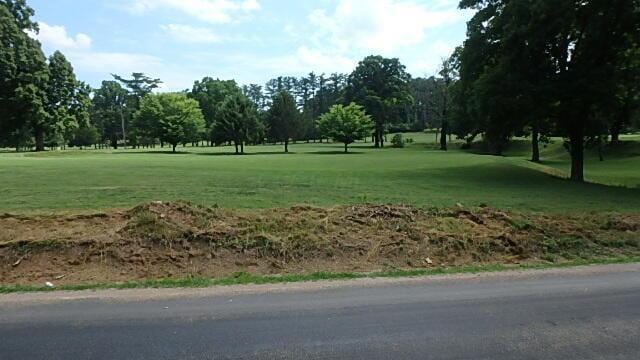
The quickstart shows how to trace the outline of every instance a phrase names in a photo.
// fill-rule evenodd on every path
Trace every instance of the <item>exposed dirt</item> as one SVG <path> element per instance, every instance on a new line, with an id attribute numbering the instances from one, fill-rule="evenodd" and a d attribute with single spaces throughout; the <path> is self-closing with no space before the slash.
<path id="1" fill-rule="evenodd" d="M 133 280 L 147 278 L 185 277 L 192 276 L 221 277 L 242 271 L 267 274 L 325 271 L 364 271 L 396 268 L 557 261 L 582 257 L 588 258 L 640 254 L 640 215 L 598 214 L 575 216 L 554 216 L 508 213 L 489 208 L 458 208 L 446 210 L 423 210 L 406 206 L 374 205 L 342 206 L 328 209 L 305 206 L 271 210 L 239 211 L 202 207 L 187 203 L 169 203 L 153 202 L 127 211 L 73 216 L 32 216 L 0 215 L 0 284 L 41 284 L 45 281 L 53 281 L 57 284 Z"/>

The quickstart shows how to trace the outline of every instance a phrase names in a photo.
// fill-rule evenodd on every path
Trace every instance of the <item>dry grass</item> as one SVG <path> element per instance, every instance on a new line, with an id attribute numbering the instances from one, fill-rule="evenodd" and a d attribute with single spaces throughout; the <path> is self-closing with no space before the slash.
<path id="1" fill-rule="evenodd" d="M 5 215 L 0 218 L 0 228 L 9 230 L 0 233 L 0 284 L 35 283 L 57 278 L 60 283 L 100 282 L 173 277 L 222 277 L 242 270 L 260 274 L 307 273 L 317 271 L 364 271 L 416 267 L 555 262 L 579 259 L 640 255 L 640 214 L 534 215 L 499 211 L 488 207 L 439 210 L 424 210 L 408 206 L 374 205 L 341 206 L 332 208 L 301 206 L 284 209 L 237 211 L 199 206 L 184 202 L 170 203 L 156 202 L 139 206 L 129 211 L 77 216 L 30 217 Z"/>

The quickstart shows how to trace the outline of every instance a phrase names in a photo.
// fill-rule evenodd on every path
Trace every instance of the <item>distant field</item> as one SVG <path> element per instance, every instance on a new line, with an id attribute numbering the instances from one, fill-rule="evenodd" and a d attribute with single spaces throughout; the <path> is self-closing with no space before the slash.
<path id="1" fill-rule="evenodd" d="M 260 208 L 283 207 L 304 203 L 322 206 L 358 203 L 406 203 L 422 207 L 485 204 L 500 208 L 530 211 L 561 212 L 609 211 L 636 212 L 640 210 L 640 137 L 626 138 L 627 143 L 618 150 L 605 153 L 605 162 L 599 162 L 595 154 L 588 154 L 586 178 L 599 184 L 574 184 L 549 174 L 563 174 L 568 168 L 568 158 L 560 143 L 556 142 L 543 151 L 543 166 L 528 163 L 528 144 L 523 141 L 515 144 L 505 157 L 486 156 L 455 150 L 445 153 L 435 150 L 434 134 L 406 134 L 417 142 L 407 148 L 375 150 L 368 144 L 356 144 L 349 155 L 341 154 L 341 145 L 323 144 L 296 144 L 291 146 L 292 154 L 284 155 L 281 146 L 256 146 L 247 148 L 249 155 L 241 156 L 228 155 L 232 148 L 179 148 L 184 153 L 172 154 L 156 149 L 105 151 L 92 150 L 38 153 L 0 153 L 0 212 L 29 213 L 96 210 L 110 208 L 123 208 L 154 200 L 185 200 L 200 204 L 237 208 Z"/>

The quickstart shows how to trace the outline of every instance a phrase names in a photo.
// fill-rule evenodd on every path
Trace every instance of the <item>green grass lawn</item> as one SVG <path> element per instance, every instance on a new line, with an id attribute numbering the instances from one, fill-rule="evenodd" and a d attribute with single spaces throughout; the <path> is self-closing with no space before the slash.
<path id="1" fill-rule="evenodd" d="M 0 153 L 0 212 L 37 213 L 122 208 L 153 200 L 186 200 L 202 204 L 238 208 L 270 208 L 305 203 L 322 206 L 367 202 L 378 203 L 407 203 L 422 207 L 485 204 L 501 208 L 528 211 L 563 212 L 608 211 L 638 212 L 640 206 L 640 142 L 629 142 L 621 151 L 607 154 L 603 163 L 589 153 L 587 165 L 587 178 L 599 183 L 575 184 L 548 174 L 554 168 L 556 173 L 568 170 L 568 158 L 560 144 L 553 144 L 543 151 L 544 165 L 534 165 L 526 161 L 528 148 L 524 142 L 518 143 L 503 157 L 486 156 L 455 150 L 446 153 L 434 150 L 434 134 L 407 134 L 417 142 L 404 149 L 374 150 L 367 144 L 353 145 L 351 154 L 341 154 L 342 146 L 338 144 L 298 144 L 290 146 L 293 153 L 284 155 L 281 146 L 264 146 L 248 147 L 249 156 L 230 156 L 231 147 L 207 148 L 179 148 L 183 153 L 171 154 L 160 150 L 74 151 L 38 153 Z"/>
<path id="2" fill-rule="evenodd" d="M 585 153 L 587 165 L 585 169 L 585 175 L 588 181 L 608 185 L 624 186 L 634 188 L 640 187 L 640 135 L 622 135 L 620 144 L 612 148 L 605 147 L 603 153 L 604 161 L 600 161 L 597 151 L 589 148 Z M 570 170 L 570 159 L 560 139 L 552 139 L 552 142 L 541 149 L 542 165 L 559 170 L 564 174 Z M 515 141 L 507 152 L 507 156 L 529 160 L 531 151 L 529 140 L 520 139 Z"/>

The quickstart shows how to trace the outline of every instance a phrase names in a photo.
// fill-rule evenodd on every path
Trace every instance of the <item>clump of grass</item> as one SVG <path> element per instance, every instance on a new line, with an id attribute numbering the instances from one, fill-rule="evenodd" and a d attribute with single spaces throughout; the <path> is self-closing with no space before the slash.
<path id="1" fill-rule="evenodd" d="M 184 236 L 184 231 L 179 226 L 164 219 L 165 215 L 152 212 L 148 207 L 142 206 L 132 210 L 130 214 L 130 219 L 124 230 L 130 237 L 139 238 L 161 243 L 168 247 L 176 240 Z"/>

